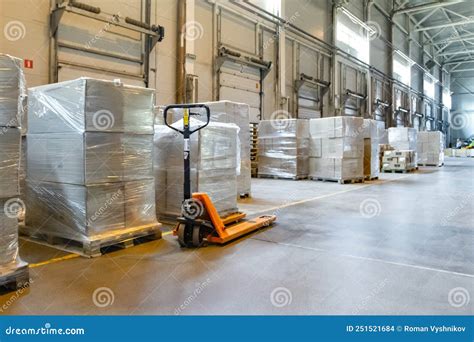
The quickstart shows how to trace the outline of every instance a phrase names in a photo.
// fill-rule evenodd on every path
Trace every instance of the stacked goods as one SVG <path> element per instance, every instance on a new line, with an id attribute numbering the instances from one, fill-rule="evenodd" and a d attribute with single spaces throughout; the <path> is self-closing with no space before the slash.
<path id="1" fill-rule="evenodd" d="M 363 163 L 364 147 L 364 121 L 362 118 L 350 117 L 329 117 L 331 118 L 310 119 L 310 156 L 309 160 L 310 170 L 310 176 L 312 179 L 335 180 L 339 181 L 352 180 L 362 180 L 364 175 Z"/>
<path id="2" fill-rule="evenodd" d="M 27 211 L 25 233 L 29 235 L 60 238 L 79 242 L 83 245 L 99 245 L 103 241 L 118 241 L 146 235 L 159 235 L 159 225 L 156 220 L 153 169 L 153 115 L 154 89 L 126 86 L 121 83 L 84 78 L 29 89 L 28 106 L 36 112 L 30 114 L 27 153 Z"/>
<path id="3" fill-rule="evenodd" d="M 258 132 L 258 175 L 265 177 L 300 179 L 307 178 L 309 170 L 308 164 L 309 148 L 309 121 L 302 119 L 285 119 L 283 120 L 264 120 L 259 123 Z"/>
<path id="4" fill-rule="evenodd" d="M 417 146 L 417 131 L 415 128 L 399 127 L 392 127 L 388 129 L 388 143 L 397 150 L 412 150 L 416 152 Z"/>
<path id="5" fill-rule="evenodd" d="M 379 164 L 380 170 L 382 170 L 383 162 L 383 158 L 385 150 L 386 151 L 393 151 L 394 149 L 391 145 L 383 143 L 384 144 L 379 144 Z"/>
<path id="6" fill-rule="evenodd" d="M 221 216 L 237 211 L 237 177 L 240 165 L 240 145 L 238 137 L 239 128 L 234 124 L 211 122 L 208 126 L 191 135 L 191 171 L 191 191 L 207 193 Z M 183 150 L 183 137 L 166 126 L 156 124 L 154 142 L 155 146 L 154 159 L 154 173 L 156 181 L 156 194 L 157 212 L 161 218 L 175 218 L 182 214 L 184 173 Z M 192 117 L 190 121 L 191 129 L 204 124 Z M 177 128 L 182 129 L 183 123 L 181 119 L 172 125 Z"/>
<path id="7" fill-rule="evenodd" d="M 451 148 L 446 148 L 444 151 L 444 155 L 447 157 L 454 157 L 454 152 L 455 150 Z"/>
<path id="8" fill-rule="evenodd" d="M 462 148 L 460 149 L 452 149 L 452 156 L 457 157 L 474 157 L 474 149 L 470 149 Z"/>
<path id="9" fill-rule="evenodd" d="M 379 157 L 380 149 L 379 145 L 383 142 L 384 137 L 386 136 L 385 131 L 385 123 L 381 121 L 374 120 L 368 119 L 364 119 L 364 177 L 367 179 L 373 179 L 379 176 L 380 165 L 380 161 Z"/>
<path id="10" fill-rule="evenodd" d="M 418 164 L 436 166 L 440 166 L 444 164 L 444 133 L 437 131 L 430 132 L 418 132 L 417 141 L 417 160 Z"/>
<path id="11" fill-rule="evenodd" d="M 417 163 L 416 162 L 416 152 L 412 150 L 407 150 L 403 151 L 397 150 L 390 151 L 385 151 L 382 162 L 382 171 L 387 172 L 403 171 L 402 172 L 410 171 L 416 168 Z"/>
<path id="12" fill-rule="evenodd" d="M 20 127 L 23 110 L 22 101 L 25 91 L 24 75 L 22 69 L 22 60 L 6 55 L 0 54 L 0 286 L 18 282 L 19 276 L 28 281 L 28 273 L 27 264 L 20 260 L 18 253 L 18 219 L 24 210 L 24 203 L 18 198 L 20 194 L 19 183 L 19 173 L 21 142 L 21 134 Z"/>
<path id="13" fill-rule="evenodd" d="M 250 161 L 251 140 L 249 128 L 249 104 L 238 103 L 229 101 L 219 101 L 204 103 L 210 108 L 211 114 L 211 122 L 232 123 L 239 127 L 240 153 L 240 173 L 237 177 L 237 192 L 238 196 L 249 196 L 251 192 L 251 159 Z"/>

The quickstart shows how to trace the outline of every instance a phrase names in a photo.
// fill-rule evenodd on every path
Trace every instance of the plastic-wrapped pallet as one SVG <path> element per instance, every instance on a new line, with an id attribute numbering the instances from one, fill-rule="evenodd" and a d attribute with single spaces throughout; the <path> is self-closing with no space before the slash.
<path id="1" fill-rule="evenodd" d="M 444 143 L 445 139 L 443 133 L 438 131 L 428 131 L 424 132 L 418 132 L 417 141 L 417 158 L 418 164 L 434 166 L 440 166 L 444 164 Z"/>
<path id="2" fill-rule="evenodd" d="M 4 54 L 0 54 L 0 127 L 20 127 L 24 111 L 24 101 L 26 94 L 26 85 L 24 75 L 22 68 L 23 61 L 21 59 Z"/>
<path id="3" fill-rule="evenodd" d="M 364 122 L 363 118 L 347 117 L 343 117 L 333 117 L 317 119 L 311 119 L 309 129 L 311 142 L 309 163 L 310 167 L 310 177 L 313 179 L 325 179 L 343 181 L 363 178 L 364 134 L 365 133 Z"/>
<path id="4" fill-rule="evenodd" d="M 117 132 L 143 134 L 153 134 L 154 107 L 155 89 L 125 85 L 119 81 L 114 82 L 89 78 L 80 78 L 75 80 L 29 88 L 28 95 L 29 121 L 28 134 L 47 133 L 90 132 Z"/>
<path id="5" fill-rule="evenodd" d="M 10 265 L 16 263 L 18 258 L 18 222 L 16 217 L 7 216 L 8 211 L 4 210 L 7 202 L 4 200 L 0 200 L 0 203 L 2 210 L 0 210 L 0 277 L 2 273 L 2 269 L 6 268 Z"/>
<path id="6" fill-rule="evenodd" d="M 416 168 L 417 164 L 416 163 L 416 155 L 415 151 L 411 150 L 407 150 L 403 151 L 399 150 L 389 150 L 384 152 L 382 163 L 382 171 L 386 172 L 389 171 L 410 171 Z"/>
<path id="7" fill-rule="evenodd" d="M 19 196 L 19 167 L 20 161 L 21 139 L 21 133 L 19 128 L 0 127 L 0 198 L 9 198 Z"/>
<path id="8" fill-rule="evenodd" d="M 284 120 L 264 120 L 259 123 L 258 132 L 258 174 L 265 177 L 289 178 L 294 179 L 302 179 L 308 177 L 309 167 L 308 163 L 309 153 L 309 121 L 304 119 L 286 119 Z"/>
<path id="9" fill-rule="evenodd" d="M 397 150 L 412 150 L 416 151 L 417 147 L 417 131 L 415 128 L 399 127 L 392 127 L 388 129 L 388 143 L 392 146 Z"/>
<path id="10" fill-rule="evenodd" d="M 386 134 L 385 131 L 385 122 L 369 119 L 364 119 L 364 176 L 370 179 L 377 178 L 379 175 L 380 166 L 379 151 L 379 146 L 382 142 Z"/>
<path id="11" fill-rule="evenodd" d="M 150 234 L 158 233 L 159 224 L 156 219 L 153 165 L 153 114 L 154 89 L 126 86 L 121 83 L 85 78 L 33 88 L 29 92 L 29 121 L 27 155 L 27 177 L 26 192 L 27 208 L 25 233 L 36 236 L 57 237 L 86 243 L 117 240 Z"/>
<path id="12" fill-rule="evenodd" d="M 237 211 L 237 176 L 240 166 L 240 144 L 238 136 L 239 128 L 234 124 L 230 124 L 211 122 L 208 126 L 191 136 L 191 192 L 204 192 L 209 195 L 219 214 L 224 215 Z M 162 125 L 156 125 L 155 130 L 154 173 L 156 181 L 156 192 L 157 210 L 160 217 L 176 217 L 180 215 L 183 198 L 184 169 L 183 160 L 183 139 L 181 135 Z M 191 117 L 190 124 L 191 128 L 204 124 Z M 182 128 L 182 119 L 172 125 Z"/>
<path id="13" fill-rule="evenodd" d="M 249 105 L 247 104 L 228 101 L 218 101 L 205 103 L 210 108 L 211 114 L 211 121 L 214 122 L 231 123 L 235 124 L 239 127 L 240 153 L 241 160 L 240 163 L 240 173 L 237 177 L 237 195 L 242 196 L 251 195 L 251 171 L 250 148 L 251 141 L 249 127 Z"/>

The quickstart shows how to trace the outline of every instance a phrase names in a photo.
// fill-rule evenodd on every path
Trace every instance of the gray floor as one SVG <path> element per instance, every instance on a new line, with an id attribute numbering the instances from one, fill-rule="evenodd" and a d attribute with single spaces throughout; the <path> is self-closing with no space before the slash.
<path id="1" fill-rule="evenodd" d="M 277 213 L 279 222 L 273 227 L 256 233 L 226 246 L 211 246 L 197 250 L 181 250 L 172 236 L 166 235 L 163 240 L 148 243 L 93 259 L 75 258 L 59 261 L 66 253 L 22 241 L 22 257 L 33 264 L 31 288 L 23 293 L 9 293 L 0 297 L 0 303 L 5 305 L 2 314 L 423 314 L 473 314 L 474 290 L 474 159 L 450 158 L 443 168 L 422 168 L 413 174 L 382 174 L 380 180 L 364 184 L 342 185 L 335 183 L 257 179 L 253 180 L 254 199 L 241 202 L 241 209 L 250 214 Z"/>

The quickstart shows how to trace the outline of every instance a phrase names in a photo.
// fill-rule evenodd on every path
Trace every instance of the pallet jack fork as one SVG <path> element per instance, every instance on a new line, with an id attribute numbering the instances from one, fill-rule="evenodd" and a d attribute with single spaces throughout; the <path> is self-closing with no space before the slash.
<path id="1" fill-rule="evenodd" d="M 178 238 L 179 246 L 186 247 L 201 247 L 205 241 L 211 243 L 224 244 L 263 227 L 270 226 L 276 219 L 276 215 L 264 215 L 248 220 L 244 220 L 247 214 L 239 212 L 223 217 L 220 216 L 207 193 L 191 193 L 190 160 L 190 136 L 194 133 L 206 127 L 210 121 L 210 111 L 209 107 L 203 104 L 177 104 L 167 106 L 164 110 L 164 121 L 167 126 L 183 135 L 184 141 L 184 199 L 182 205 L 182 216 L 178 217 L 178 222 L 173 232 Z M 169 124 L 167 120 L 168 115 L 168 111 L 174 109 L 183 109 L 183 128 L 182 130 Z M 206 112 L 206 120 L 203 124 L 192 129 L 190 127 L 190 117 L 202 115 L 198 112 L 191 114 L 190 109 L 204 109 Z"/>

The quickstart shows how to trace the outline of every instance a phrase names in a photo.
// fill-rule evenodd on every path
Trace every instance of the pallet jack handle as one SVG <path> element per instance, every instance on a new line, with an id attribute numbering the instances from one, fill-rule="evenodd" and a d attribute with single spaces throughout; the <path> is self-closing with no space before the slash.
<path id="1" fill-rule="evenodd" d="M 165 125 L 183 135 L 184 141 L 184 178 L 183 191 L 184 197 L 183 204 L 192 199 L 191 186 L 190 161 L 190 136 L 194 133 L 202 129 L 208 125 L 210 121 L 210 109 L 207 105 L 198 103 L 196 104 L 175 104 L 166 106 L 163 113 Z M 168 111 L 174 109 L 183 109 L 183 129 L 181 130 L 169 124 L 167 118 Z M 206 111 L 206 119 L 205 123 L 192 130 L 190 128 L 190 116 L 196 115 L 200 117 L 200 113 L 191 113 L 190 110 L 194 108 L 205 109 Z"/>

